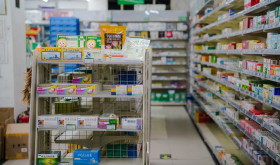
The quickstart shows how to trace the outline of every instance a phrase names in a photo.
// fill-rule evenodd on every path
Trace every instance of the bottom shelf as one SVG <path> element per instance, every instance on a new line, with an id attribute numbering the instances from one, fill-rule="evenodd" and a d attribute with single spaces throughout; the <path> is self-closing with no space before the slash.
<path id="1" fill-rule="evenodd" d="M 152 106 L 162 106 L 167 105 L 174 106 L 178 105 L 178 106 L 182 105 L 186 105 L 186 103 L 184 102 L 162 102 L 152 101 Z"/>
<path id="2" fill-rule="evenodd" d="M 136 165 L 143 165 L 142 158 L 101 158 L 101 162 L 97 165 L 133 165 L 131 164 Z M 63 162 L 67 162 L 70 164 L 68 165 L 73 165 L 73 157 L 72 159 L 73 155 L 70 153 L 65 156 L 67 158 L 62 159 Z"/>
<path id="3" fill-rule="evenodd" d="M 189 112 L 189 115 L 192 119 L 193 123 L 195 124 L 198 129 L 204 140 L 215 156 L 219 162 L 220 165 L 224 165 L 223 164 L 218 155 L 218 154 L 215 149 L 216 147 L 221 146 L 224 148 L 226 153 L 229 153 L 234 155 L 244 164 L 253 164 L 243 152 L 240 152 L 240 150 L 226 134 L 221 129 L 216 123 L 197 123 L 195 122 L 193 117 L 192 117 Z"/>

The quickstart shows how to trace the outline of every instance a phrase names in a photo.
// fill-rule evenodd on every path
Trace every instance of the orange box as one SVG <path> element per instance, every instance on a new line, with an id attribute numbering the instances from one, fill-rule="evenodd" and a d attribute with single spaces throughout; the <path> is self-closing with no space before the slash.
<path id="1" fill-rule="evenodd" d="M 271 75 L 275 75 L 276 68 L 279 68 L 280 66 L 280 65 L 270 65 L 270 70 L 269 74 Z"/>
<path id="2" fill-rule="evenodd" d="M 219 76 L 220 80 L 222 77 L 234 76 L 234 73 L 220 73 L 220 78 Z"/>

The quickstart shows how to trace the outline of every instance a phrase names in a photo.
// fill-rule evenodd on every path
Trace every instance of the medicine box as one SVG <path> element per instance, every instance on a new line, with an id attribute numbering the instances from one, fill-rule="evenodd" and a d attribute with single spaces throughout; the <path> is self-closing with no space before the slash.
<path id="1" fill-rule="evenodd" d="M 63 61 L 83 61 L 83 48 L 62 48 L 63 57 Z"/>
<path id="2" fill-rule="evenodd" d="M 60 163 L 61 159 L 61 152 L 59 151 L 44 151 L 40 152 L 37 156 L 37 164 L 40 165 L 47 165 L 45 164 L 52 165 L 56 165 Z"/>
<path id="3" fill-rule="evenodd" d="M 78 116 L 77 121 L 78 119 L 78 123 L 77 128 L 80 129 L 94 129 L 98 128 L 98 116 Z"/>
<path id="4" fill-rule="evenodd" d="M 123 130 L 124 129 L 135 129 L 139 130 L 142 129 L 142 119 L 140 118 L 122 118 L 121 122 Z"/>
<path id="5" fill-rule="evenodd" d="M 73 164 L 76 165 L 84 165 L 82 164 L 90 165 L 94 165 L 98 163 L 99 161 L 100 163 L 100 149 L 78 149 L 73 152 Z"/>
<path id="6" fill-rule="evenodd" d="M 67 128 L 67 126 L 71 126 L 71 127 L 73 126 L 76 130 L 77 124 L 77 116 L 72 116 L 60 115 L 62 116 L 57 116 L 58 126 L 58 128 Z"/>
<path id="7" fill-rule="evenodd" d="M 73 75 L 73 83 L 78 84 L 88 84 L 92 82 L 92 76 L 91 74 L 81 73 L 76 73 L 74 74 Z"/>
<path id="8" fill-rule="evenodd" d="M 97 84 L 88 84 L 86 85 L 77 85 L 77 95 L 92 95 L 96 94 L 97 86 Z"/>
<path id="9" fill-rule="evenodd" d="M 111 95 L 127 95 L 127 85 L 112 85 L 111 90 Z"/>
<path id="10" fill-rule="evenodd" d="M 57 85 L 57 95 L 76 95 L 76 85 Z"/>
<path id="11" fill-rule="evenodd" d="M 39 84 L 37 88 L 37 94 L 42 95 L 56 95 L 57 93 L 57 85 L 47 84 Z"/>
<path id="12" fill-rule="evenodd" d="M 74 35 L 57 35 L 57 42 L 56 46 L 59 47 L 66 47 L 83 48 L 84 46 L 84 40 L 85 42 L 84 36 Z"/>
<path id="13" fill-rule="evenodd" d="M 62 50 L 61 48 L 53 47 L 42 47 L 41 50 L 41 60 L 46 61 L 58 61 L 62 60 Z"/>
<path id="14" fill-rule="evenodd" d="M 143 85 L 128 85 L 127 91 L 127 95 L 143 95 Z"/>
<path id="15" fill-rule="evenodd" d="M 86 36 L 85 47 L 86 48 L 97 49 L 101 49 L 101 36 Z"/>
<path id="16" fill-rule="evenodd" d="M 41 115 L 43 116 L 38 116 L 37 123 L 37 128 L 44 128 L 46 129 L 57 128 L 58 124 L 57 126 L 57 116 L 49 115 Z"/>

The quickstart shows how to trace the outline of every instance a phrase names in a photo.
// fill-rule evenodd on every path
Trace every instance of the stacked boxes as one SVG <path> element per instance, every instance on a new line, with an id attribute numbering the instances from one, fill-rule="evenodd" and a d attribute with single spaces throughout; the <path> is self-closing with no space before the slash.
<path id="1" fill-rule="evenodd" d="M 57 40 L 57 36 L 58 34 L 73 35 L 79 35 L 80 33 L 80 24 L 79 19 L 72 17 L 51 17 L 50 20 L 50 43 L 52 46 L 56 45 Z"/>

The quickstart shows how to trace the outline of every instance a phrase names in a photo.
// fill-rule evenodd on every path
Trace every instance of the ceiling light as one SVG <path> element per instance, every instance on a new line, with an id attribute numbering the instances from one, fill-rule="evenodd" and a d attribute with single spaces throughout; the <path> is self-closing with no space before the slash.
<path id="1" fill-rule="evenodd" d="M 43 0 L 41 1 L 48 2 L 48 0 L 47 0 Z"/>

